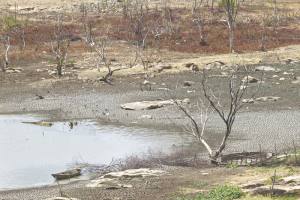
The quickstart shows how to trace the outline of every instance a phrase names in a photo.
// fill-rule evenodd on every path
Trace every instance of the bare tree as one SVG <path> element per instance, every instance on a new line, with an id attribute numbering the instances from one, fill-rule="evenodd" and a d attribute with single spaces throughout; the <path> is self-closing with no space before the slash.
<path id="1" fill-rule="evenodd" d="M 206 15 L 205 10 L 201 9 L 202 3 L 202 1 L 198 2 L 199 1 L 195 0 L 192 8 L 193 20 L 193 22 L 197 27 L 199 35 L 199 44 L 201 45 L 205 45 L 207 44 L 205 32 L 204 34 L 204 31 L 206 23 Z"/>
<path id="2" fill-rule="evenodd" d="M 7 67 L 8 67 L 9 63 L 9 58 L 8 56 L 11 45 L 10 41 L 10 37 L 9 35 L 5 35 L 1 37 L 1 41 L 3 45 L 3 60 L 2 71 L 5 72 Z"/>
<path id="3" fill-rule="evenodd" d="M 199 141 L 206 149 L 212 163 L 217 163 L 218 158 L 224 150 L 226 146 L 228 139 L 232 132 L 233 125 L 236 119 L 238 113 L 244 105 L 243 100 L 244 96 L 247 94 L 248 84 L 249 83 L 248 76 L 241 78 L 238 74 L 240 69 L 238 69 L 233 73 L 232 73 L 228 80 L 228 105 L 222 104 L 219 98 L 215 95 L 213 91 L 208 85 L 208 78 L 207 74 L 205 70 L 203 70 L 203 77 L 201 83 L 205 101 L 200 101 L 197 105 L 198 109 L 198 113 L 200 116 L 199 122 L 184 105 L 177 101 L 175 103 L 179 109 L 188 119 L 190 123 L 185 127 L 187 131 Z M 225 126 L 225 129 L 223 133 L 222 139 L 220 143 L 216 149 L 213 149 L 206 139 L 205 134 L 207 122 L 209 118 L 209 114 L 213 111 L 220 117 Z M 256 92 L 251 95 L 252 99 L 256 93 Z"/>
<path id="4" fill-rule="evenodd" d="M 55 57 L 56 66 L 57 70 L 57 74 L 58 76 L 62 76 L 63 74 L 62 72 L 67 60 L 68 51 L 70 44 L 70 39 L 67 35 L 64 30 L 62 19 L 62 15 L 59 15 L 55 27 L 53 35 L 53 41 L 51 41 L 51 43 L 52 51 Z"/>
<path id="5" fill-rule="evenodd" d="M 95 34 L 93 32 L 93 22 L 91 21 L 87 21 L 85 18 L 84 20 L 85 40 L 86 44 L 90 47 L 92 51 L 96 53 L 97 60 L 96 63 L 98 71 L 100 71 L 101 66 L 103 66 L 107 69 L 107 73 L 102 77 L 98 80 L 105 82 L 109 84 L 111 84 L 111 79 L 113 75 L 114 72 L 119 71 L 125 69 L 132 68 L 135 64 L 137 60 L 137 52 L 136 54 L 133 62 L 127 63 L 129 64 L 125 67 L 118 67 L 113 69 L 111 59 L 108 58 L 108 48 L 111 44 L 109 37 L 109 28 L 106 29 L 106 33 L 105 34 L 101 36 L 96 38 Z"/>
<path id="6" fill-rule="evenodd" d="M 236 19 L 238 12 L 239 4 L 239 0 L 221 0 L 221 2 L 220 4 L 224 9 L 226 13 L 227 18 L 226 20 L 229 32 L 229 46 L 231 54 L 233 51 L 234 53 L 234 34 L 236 23 Z"/>

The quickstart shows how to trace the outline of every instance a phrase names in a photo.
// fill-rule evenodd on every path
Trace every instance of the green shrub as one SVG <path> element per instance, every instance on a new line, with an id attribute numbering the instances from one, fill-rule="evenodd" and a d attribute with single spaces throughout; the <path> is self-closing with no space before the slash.
<path id="1" fill-rule="evenodd" d="M 243 194 L 240 188 L 233 186 L 223 185 L 225 186 L 219 186 L 216 188 L 210 191 L 206 198 L 208 200 L 232 200 L 240 198 Z M 201 198 L 200 200 L 202 200 Z"/>
<path id="2" fill-rule="evenodd" d="M 176 200 L 232 200 L 241 198 L 243 195 L 243 194 L 240 188 L 233 186 L 226 185 L 223 185 L 219 186 L 210 191 L 209 192 L 208 194 L 204 194 L 202 193 L 198 194 L 195 198 L 179 198 Z"/>

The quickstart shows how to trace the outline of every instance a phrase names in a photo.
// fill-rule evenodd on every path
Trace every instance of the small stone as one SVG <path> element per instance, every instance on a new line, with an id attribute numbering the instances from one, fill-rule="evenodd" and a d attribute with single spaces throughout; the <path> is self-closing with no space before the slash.
<path id="1" fill-rule="evenodd" d="M 250 99 L 244 99 L 243 98 L 242 103 L 254 103 L 254 99 L 252 98 Z"/>
<path id="2" fill-rule="evenodd" d="M 187 93 L 195 93 L 195 90 L 187 90 Z"/>
<path id="3" fill-rule="evenodd" d="M 247 76 L 243 78 L 242 81 L 244 82 L 253 83 L 257 83 L 259 80 L 256 78 L 251 76 Z"/>
<path id="4" fill-rule="evenodd" d="M 183 85 L 187 87 L 189 87 L 193 85 L 195 83 L 192 81 L 184 81 Z"/>
<path id="5" fill-rule="evenodd" d="M 268 66 L 259 66 L 255 68 L 255 71 L 264 71 L 268 72 L 275 71 L 275 68 Z"/>
<path id="6" fill-rule="evenodd" d="M 143 115 L 139 118 L 142 119 L 152 119 L 152 116 L 150 115 Z"/>
<path id="7" fill-rule="evenodd" d="M 294 81 L 292 81 L 292 84 L 300 84 L 300 76 L 296 77 L 294 77 Z"/>

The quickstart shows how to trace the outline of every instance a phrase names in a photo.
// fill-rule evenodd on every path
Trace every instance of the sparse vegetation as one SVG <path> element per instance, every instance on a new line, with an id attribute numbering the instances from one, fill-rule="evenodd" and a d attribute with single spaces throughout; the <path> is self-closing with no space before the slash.
<path id="1" fill-rule="evenodd" d="M 213 189 L 208 192 L 207 194 L 203 193 L 198 194 L 196 197 L 192 198 L 178 198 L 178 200 L 231 200 L 240 199 L 243 195 L 243 193 L 240 188 L 239 188 L 235 186 L 224 185 L 220 185 Z"/>
<path id="2" fill-rule="evenodd" d="M 90 159 L 100 163 L 112 159 L 112 163 L 100 165 L 80 164 L 84 178 L 91 176 L 100 184 L 90 188 L 87 183 L 96 183 L 89 180 L 68 183 L 44 188 L 4 191 L 0 187 L 0 199 L 26 199 L 41 200 L 58 191 L 59 195 L 84 200 L 113 199 L 136 199 L 151 200 L 155 199 L 200 200 L 296 200 L 300 193 L 281 191 L 281 187 L 300 186 L 298 120 L 299 112 L 300 54 L 300 25 L 299 0 L 130 0 L 19 0 L 15 3 L 5 0 L 0 0 L 0 113 L 26 114 L 37 113 L 42 117 L 46 113 L 52 126 L 35 127 L 41 132 L 39 144 L 41 149 L 44 142 L 57 136 L 49 133 L 53 128 L 63 132 L 67 131 L 71 143 L 76 142 L 76 148 L 61 153 L 72 153 L 78 150 L 77 155 L 66 155 L 66 157 L 86 162 Z M 96 128 L 88 134 L 89 140 L 106 149 L 91 156 L 85 150 L 93 149 L 80 139 L 81 135 L 71 133 L 78 131 L 85 137 L 88 130 L 76 123 L 82 119 L 95 120 L 93 124 L 88 120 L 87 126 L 108 126 L 109 137 L 98 136 L 104 141 L 91 137 L 100 129 Z M 122 132 L 126 125 L 126 139 L 130 140 L 137 127 L 137 141 L 132 145 L 124 139 L 124 148 L 137 153 L 127 156 L 122 152 L 108 155 L 106 144 L 117 133 Z M 104 177 L 107 173 L 132 169 L 159 168 L 163 175 L 137 175 L 133 179 L 129 176 L 120 178 Z M 18 140 L 23 145 L 10 145 L 11 138 L 3 140 L 9 151 L 17 149 L 21 151 L 28 144 L 33 145 L 33 140 L 23 133 Z M 48 143 L 54 148 L 60 144 L 69 148 L 68 143 L 52 140 Z M 8 158 L 14 167 L 23 160 Z M 65 124 L 61 130 L 55 121 L 61 121 Z M 38 167 L 29 166 L 35 172 L 44 171 Z M 294 175 L 292 184 L 284 181 Z M 145 145 L 149 145 L 150 151 L 144 152 Z M 47 169 L 57 166 L 42 164 Z M 264 190 L 255 193 L 252 188 Z M 31 124 L 21 123 L 23 127 Z M 7 160 L 0 158 L 1 163 Z M 0 122 L 6 120 L 5 115 Z M 152 142 L 152 136 L 157 144 Z M 0 170 L 0 176 L 5 170 Z"/>

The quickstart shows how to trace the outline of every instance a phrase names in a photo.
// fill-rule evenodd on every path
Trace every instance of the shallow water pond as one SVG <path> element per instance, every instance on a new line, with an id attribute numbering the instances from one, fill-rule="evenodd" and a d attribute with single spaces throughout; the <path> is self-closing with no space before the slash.
<path id="1" fill-rule="evenodd" d="M 132 155 L 147 153 L 150 149 L 158 151 L 170 151 L 173 145 L 182 145 L 186 138 L 184 138 L 178 133 L 172 133 L 164 131 L 138 128 L 132 128 L 120 126 L 100 125 L 92 121 L 81 121 L 71 129 L 68 122 L 55 122 L 52 127 L 34 125 L 26 122 L 32 122 L 41 120 L 41 118 L 33 116 L 0 116 L 0 189 L 6 188 L 27 187 L 52 183 L 54 181 L 51 174 L 65 170 L 73 164 L 77 162 L 95 164 L 108 164 L 113 158 L 117 159 Z"/>

